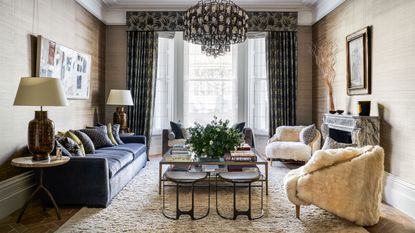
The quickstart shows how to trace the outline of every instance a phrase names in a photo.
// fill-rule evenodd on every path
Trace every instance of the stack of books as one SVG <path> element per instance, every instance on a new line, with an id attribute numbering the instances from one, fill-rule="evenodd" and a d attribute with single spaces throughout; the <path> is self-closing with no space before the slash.
<path id="1" fill-rule="evenodd" d="M 235 151 L 231 151 L 230 155 L 226 157 L 225 158 L 226 161 L 240 161 L 253 162 L 257 161 L 257 157 L 253 151 L 249 150 L 239 150 Z"/>

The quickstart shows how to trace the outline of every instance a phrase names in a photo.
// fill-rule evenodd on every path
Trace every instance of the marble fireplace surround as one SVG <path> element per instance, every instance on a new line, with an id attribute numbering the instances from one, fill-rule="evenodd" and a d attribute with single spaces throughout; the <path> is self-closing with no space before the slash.
<path id="1" fill-rule="evenodd" d="M 323 123 L 321 127 L 322 134 L 324 141 L 328 135 L 329 137 L 329 129 L 334 129 L 351 133 L 352 143 L 360 147 L 367 145 L 379 145 L 380 141 L 380 121 L 379 117 L 375 116 L 358 116 L 348 115 L 328 114 L 324 114 L 323 119 Z"/>

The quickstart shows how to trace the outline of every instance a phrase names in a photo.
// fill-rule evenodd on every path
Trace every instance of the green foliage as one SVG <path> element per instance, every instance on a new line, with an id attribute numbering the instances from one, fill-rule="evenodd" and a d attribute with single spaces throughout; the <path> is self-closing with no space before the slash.
<path id="1" fill-rule="evenodd" d="M 195 123 L 195 126 L 188 129 L 191 136 L 187 139 L 186 143 L 194 153 L 199 156 L 204 155 L 211 158 L 216 158 L 223 157 L 225 153 L 228 153 L 243 142 L 242 134 L 235 129 L 229 127 L 229 120 L 222 121 L 222 119 L 218 120 L 216 116 L 215 116 L 213 121 L 205 126 L 203 126 L 199 123 Z"/>

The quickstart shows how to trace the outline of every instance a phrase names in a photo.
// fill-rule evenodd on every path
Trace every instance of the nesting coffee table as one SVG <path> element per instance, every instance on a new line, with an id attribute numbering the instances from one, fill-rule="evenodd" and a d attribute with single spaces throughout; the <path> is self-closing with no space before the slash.
<path id="1" fill-rule="evenodd" d="M 262 166 L 264 170 L 261 177 L 262 178 L 258 181 L 265 182 L 265 192 L 268 196 L 268 161 L 259 153 L 255 149 L 251 149 L 257 157 L 257 161 L 225 161 L 224 159 L 220 159 L 216 161 L 205 160 L 197 158 L 186 160 L 171 160 L 167 158 L 170 154 L 170 150 L 165 154 L 159 163 L 159 194 L 161 194 L 162 186 L 162 182 L 167 181 L 163 176 L 164 166 L 177 165 L 190 165 L 194 166 L 199 165 L 217 165 L 222 166 L 220 165 L 229 166 L 256 166 L 260 169 Z"/>

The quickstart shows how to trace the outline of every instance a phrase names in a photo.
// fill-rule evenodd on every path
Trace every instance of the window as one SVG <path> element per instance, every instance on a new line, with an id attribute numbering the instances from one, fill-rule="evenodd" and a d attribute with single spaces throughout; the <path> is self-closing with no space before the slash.
<path id="1" fill-rule="evenodd" d="M 153 122 L 153 134 L 161 134 L 162 129 L 170 128 L 169 122 L 172 118 L 173 94 L 174 66 L 174 40 L 169 38 L 164 38 L 159 35 L 158 44 L 157 76 L 156 81 L 156 93 L 154 109 Z"/>
<path id="2" fill-rule="evenodd" d="M 268 134 L 268 89 L 266 69 L 266 62 L 265 37 L 261 38 L 248 39 L 248 82 L 248 116 L 249 124 L 253 129 L 256 134 Z"/>
<path id="3" fill-rule="evenodd" d="M 220 119 L 227 119 L 234 123 L 238 121 L 238 109 L 236 69 L 236 62 L 233 62 L 237 55 L 237 50 L 233 48 L 223 56 L 213 57 L 207 56 L 201 52 L 200 45 L 184 42 L 184 77 L 183 100 L 183 121 L 186 126 L 191 126 L 195 122 L 203 124 L 209 123 L 215 115 Z"/>

